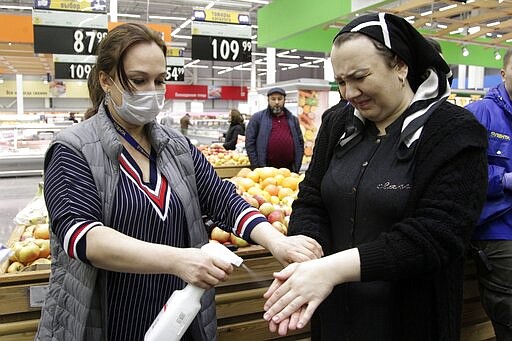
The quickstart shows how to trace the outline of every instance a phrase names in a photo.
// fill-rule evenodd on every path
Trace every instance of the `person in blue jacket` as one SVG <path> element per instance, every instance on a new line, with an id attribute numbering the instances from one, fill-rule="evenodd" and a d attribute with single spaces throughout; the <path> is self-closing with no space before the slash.
<path id="1" fill-rule="evenodd" d="M 488 190 L 487 199 L 472 239 L 477 262 L 482 304 L 493 325 L 497 340 L 512 340 L 512 170 L 512 49 L 508 49 L 504 57 L 501 72 L 503 81 L 495 87 L 490 89 L 483 99 L 472 103 L 466 106 L 487 129 L 489 141 L 488 152 Z"/>
<path id="2" fill-rule="evenodd" d="M 255 113 L 251 118 L 247 126 L 245 146 L 252 168 L 269 166 L 279 168 L 287 168 L 294 172 L 299 172 L 301 165 L 304 152 L 304 142 L 298 119 L 284 106 L 286 98 L 286 93 L 283 88 L 276 87 L 270 89 L 267 93 L 268 103 L 268 107 L 264 110 Z"/>

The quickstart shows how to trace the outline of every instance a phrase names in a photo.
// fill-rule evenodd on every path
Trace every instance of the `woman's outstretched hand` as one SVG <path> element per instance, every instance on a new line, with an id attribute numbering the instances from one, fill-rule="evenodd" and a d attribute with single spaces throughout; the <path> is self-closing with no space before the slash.
<path id="1" fill-rule="evenodd" d="M 264 306 L 264 319 L 269 322 L 269 328 L 272 332 L 277 330 L 280 335 L 286 335 L 288 330 L 301 329 L 309 322 L 318 306 L 332 291 L 335 285 L 347 282 L 360 281 L 360 263 L 359 252 L 357 248 L 353 248 L 322 258 L 291 264 L 279 272 L 274 273 L 274 281 L 263 296 L 267 300 Z"/>
<path id="2" fill-rule="evenodd" d="M 280 272 L 274 274 L 274 281 L 264 295 L 267 300 L 264 306 L 265 313 L 264 319 L 270 322 L 270 329 L 278 330 L 280 335 L 285 334 L 289 328 L 291 330 L 303 328 L 310 320 L 314 312 L 323 300 L 329 295 L 335 285 L 330 280 L 329 272 L 325 272 L 323 268 L 322 259 L 299 263 L 295 263 L 288 266 Z"/>

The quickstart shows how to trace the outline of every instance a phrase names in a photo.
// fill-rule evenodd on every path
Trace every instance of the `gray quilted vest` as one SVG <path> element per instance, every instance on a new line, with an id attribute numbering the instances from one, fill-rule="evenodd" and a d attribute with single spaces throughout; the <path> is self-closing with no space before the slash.
<path id="1" fill-rule="evenodd" d="M 52 233 L 52 263 L 49 288 L 35 340 L 46 341 L 50 340 L 73 341 L 106 340 L 106 322 L 105 309 L 101 309 L 101 303 L 106 292 L 105 276 L 96 268 L 69 257 Z M 101 105 L 98 113 L 88 120 L 64 130 L 56 136 L 45 157 L 45 169 L 51 157 L 52 145 L 56 143 L 64 144 L 86 160 L 91 170 L 102 204 L 104 225 L 109 226 L 113 198 L 116 191 L 119 177 L 119 165 L 118 158 L 122 150 L 122 145 L 114 128 Z M 157 151 L 157 167 L 167 179 L 171 188 L 176 192 L 184 207 L 191 247 L 199 247 L 208 242 L 208 237 L 202 219 L 198 198 L 193 161 L 187 140 L 175 131 L 152 122 L 145 127 L 151 139 L 153 148 Z M 210 289 L 203 296 L 201 310 L 189 328 L 195 340 L 215 340 L 217 329 L 214 299 L 214 290 Z"/>

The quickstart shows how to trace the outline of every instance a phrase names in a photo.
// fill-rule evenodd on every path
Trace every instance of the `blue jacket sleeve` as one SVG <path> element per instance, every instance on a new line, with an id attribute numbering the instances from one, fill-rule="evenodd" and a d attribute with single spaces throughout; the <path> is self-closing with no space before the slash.
<path id="1" fill-rule="evenodd" d="M 257 150 L 257 137 L 258 135 L 260 122 L 259 117 L 259 113 L 255 113 L 248 123 L 246 131 L 246 137 L 245 146 L 252 168 L 260 167 Z"/>

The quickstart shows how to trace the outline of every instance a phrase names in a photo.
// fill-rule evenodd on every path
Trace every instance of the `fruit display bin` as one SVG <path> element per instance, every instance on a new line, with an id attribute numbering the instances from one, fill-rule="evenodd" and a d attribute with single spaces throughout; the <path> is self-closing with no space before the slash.
<path id="1" fill-rule="evenodd" d="M 248 165 L 238 165 L 236 166 L 215 166 L 214 168 L 219 177 L 223 178 L 231 178 L 236 176 L 242 168 L 247 168 L 250 166 Z"/>
<path id="2" fill-rule="evenodd" d="M 281 337 L 268 331 L 268 323 L 262 319 L 264 299 L 261 297 L 272 281 L 272 273 L 281 269 L 281 265 L 264 248 L 257 246 L 250 246 L 238 249 L 237 254 L 244 259 L 243 265 L 235 270 L 226 282 L 219 285 L 216 289 L 216 296 L 218 325 L 217 334 L 219 341 L 242 340 L 246 341 L 277 340 L 309 340 L 309 326 L 286 337 Z M 38 270 L 9 274 L 0 274 L 0 340 L 7 341 L 18 341 L 33 340 L 40 317 L 40 312 L 49 278 L 49 270 Z M 464 303 L 462 325 L 461 340 L 470 341 L 488 340 L 494 336 L 493 329 L 482 308 L 479 299 L 478 285 L 475 273 L 475 264 L 471 261 L 467 261 L 464 287 Z"/>

